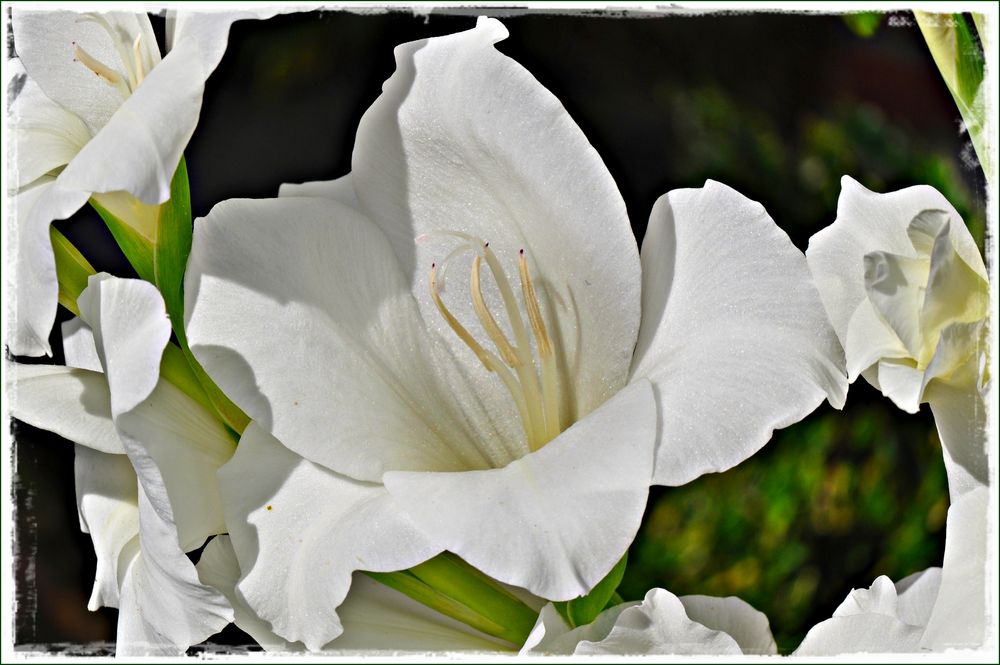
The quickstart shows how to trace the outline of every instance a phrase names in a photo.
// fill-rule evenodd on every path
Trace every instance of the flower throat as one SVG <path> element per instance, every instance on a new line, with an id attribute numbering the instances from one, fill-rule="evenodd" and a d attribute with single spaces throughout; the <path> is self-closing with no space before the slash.
<path id="1" fill-rule="evenodd" d="M 519 250 L 518 271 L 528 322 L 526 326 L 512 286 L 489 243 L 463 233 L 449 232 L 436 233 L 460 238 L 464 242 L 449 254 L 441 264 L 433 263 L 429 275 L 429 287 L 432 299 L 445 321 L 465 345 L 470 348 L 488 372 L 495 373 L 501 379 L 516 405 L 530 450 L 537 450 L 560 434 L 563 428 L 559 412 L 559 389 L 555 344 L 548 331 L 531 277 L 524 249 Z M 452 260 L 468 251 L 474 254 L 469 281 L 472 305 L 480 323 L 496 349 L 496 353 L 482 346 L 445 305 L 441 295 L 444 288 L 445 271 Z M 490 310 L 483 295 L 481 281 L 482 264 L 484 260 L 498 288 L 514 341 L 509 340 Z M 529 326 L 538 356 L 533 355 L 528 332 Z M 419 243 L 431 234 L 417 238 Z"/>

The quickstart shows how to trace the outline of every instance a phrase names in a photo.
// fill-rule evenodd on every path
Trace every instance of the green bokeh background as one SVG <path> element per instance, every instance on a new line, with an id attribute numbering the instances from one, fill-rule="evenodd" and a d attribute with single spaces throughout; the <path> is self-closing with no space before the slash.
<path id="1" fill-rule="evenodd" d="M 561 100 L 603 157 L 622 191 L 639 241 L 653 201 L 671 188 L 701 186 L 707 178 L 722 181 L 761 203 L 803 251 L 811 235 L 833 221 L 843 173 L 880 192 L 920 183 L 935 186 L 955 205 L 982 246 L 985 232 L 984 182 L 966 138 L 960 135 L 957 111 L 908 13 L 885 15 L 846 21 L 841 16 L 757 13 L 633 18 L 596 13 L 530 13 L 496 10 L 512 34 L 497 47 L 520 62 Z M 737 595 L 767 614 L 782 652 L 793 650 L 811 625 L 828 617 L 852 587 L 866 587 L 881 573 L 897 579 L 941 562 L 948 494 L 939 444 L 928 412 L 906 415 L 861 380 L 852 387 L 843 412 L 824 405 L 803 422 L 779 432 L 761 452 L 728 473 L 707 475 L 681 488 L 654 488 L 620 591 L 625 599 L 639 599 L 653 586 L 682 594 Z M 401 42 L 470 28 L 475 10 L 445 15 L 313 13 L 235 25 L 226 57 L 207 86 L 201 122 L 186 154 L 196 216 L 227 197 L 276 195 L 279 183 L 334 178 L 348 172 L 356 123 L 393 69 L 392 47 Z M 17 428 L 17 642 L 26 645 L 114 640 L 115 611 L 85 612 L 94 558 L 87 537 L 76 532 L 71 446 L 31 427 Z M 130 272 L 95 214 L 85 211 L 58 225 L 98 268 L 125 275 Z M 239 645 L 246 637 L 230 628 L 214 641 Z"/>

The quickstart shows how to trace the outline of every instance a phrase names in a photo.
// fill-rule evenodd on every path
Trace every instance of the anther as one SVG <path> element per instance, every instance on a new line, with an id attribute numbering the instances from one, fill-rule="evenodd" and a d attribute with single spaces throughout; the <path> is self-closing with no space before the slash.
<path id="1" fill-rule="evenodd" d="M 472 336 L 450 311 L 444 303 L 441 297 L 437 282 L 437 265 L 432 263 L 429 279 L 429 288 L 433 301 L 444 319 L 461 340 L 470 348 L 488 371 L 494 371 L 490 355 Z"/>
<path id="2" fill-rule="evenodd" d="M 90 55 L 81 47 L 74 42 L 74 50 L 75 60 L 81 63 L 89 69 L 96 75 L 105 80 L 108 84 L 116 86 L 124 82 L 122 76 Z"/>
<path id="3" fill-rule="evenodd" d="M 529 272 L 524 249 L 519 250 L 519 272 L 523 294 L 530 324 L 537 343 L 539 357 L 552 356 L 552 348 L 541 312 L 539 303 Z"/>
<path id="4" fill-rule="evenodd" d="M 473 260 L 470 281 L 470 290 L 475 311 L 482 325 L 500 353 L 501 357 L 508 366 L 515 368 L 521 364 L 516 350 L 506 337 L 487 307 L 481 288 L 480 274 L 481 270 L 481 257 L 476 255 Z"/>

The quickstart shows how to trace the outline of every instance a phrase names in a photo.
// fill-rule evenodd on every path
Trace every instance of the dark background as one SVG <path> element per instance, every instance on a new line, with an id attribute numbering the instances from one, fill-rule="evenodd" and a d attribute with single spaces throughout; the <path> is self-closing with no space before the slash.
<path id="1" fill-rule="evenodd" d="M 600 153 L 621 190 L 640 241 L 653 201 L 672 188 L 701 186 L 706 178 L 720 180 L 761 203 L 803 251 L 811 235 L 834 220 L 840 175 L 849 174 L 878 192 L 926 182 L 943 191 L 983 243 L 985 185 L 966 137 L 959 135 L 959 115 L 909 13 L 886 14 L 873 37 L 861 37 L 839 16 L 758 13 L 646 17 L 490 10 L 512 33 L 498 48 L 522 64 L 560 99 Z M 927 408 L 914 417 L 903 413 L 861 380 L 853 386 L 843 413 L 824 406 L 803 422 L 780 432 L 762 452 L 728 473 L 706 476 L 682 488 L 653 488 L 642 530 L 632 549 L 621 595 L 636 600 L 656 585 L 680 594 L 738 595 L 769 615 L 780 649 L 793 650 L 810 625 L 828 617 L 852 587 L 867 587 L 879 573 L 896 579 L 941 561 L 947 492 L 939 445 Z M 232 30 L 227 54 L 207 85 L 200 124 L 186 152 L 194 214 L 199 217 L 226 198 L 275 196 L 280 183 L 328 179 L 348 173 L 356 124 L 395 67 L 391 49 L 399 43 L 471 28 L 475 10 L 460 15 L 308 13 L 237 23 Z M 75 645 L 114 640 L 115 610 L 86 611 L 95 562 L 89 537 L 79 532 L 73 488 L 72 445 L 44 432 L 16 422 L 16 644 Z M 57 225 L 100 270 L 133 275 L 96 214 L 88 209 Z M 215 641 L 233 644 L 247 639 L 232 626 Z M 58 335 L 52 336 L 57 362 L 61 362 Z"/>

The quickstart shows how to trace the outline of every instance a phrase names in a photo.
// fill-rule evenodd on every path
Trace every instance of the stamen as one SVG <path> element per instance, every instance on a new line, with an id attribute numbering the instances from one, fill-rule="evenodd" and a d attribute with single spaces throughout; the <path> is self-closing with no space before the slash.
<path id="1" fill-rule="evenodd" d="M 429 286 L 432 298 L 439 311 L 447 323 L 458 336 L 474 353 L 487 370 L 491 372 L 495 371 L 490 358 L 490 353 L 480 345 L 450 311 L 444 303 L 440 295 L 440 291 L 437 281 L 437 264 L 433 262 L 429 276 Z"/>
<path id="2" fill-rule="evenodd" d="M 142 35 L 138 34 L 133 44 L 132 49 L 133 58 L 135 70 L 136 88 L 144 79 L 144 69 L 141 57 L 141 45 Z"/>
<path id="3" fill-rule="evenodd" d="M 436 279 L 437 265 L 432 263 L 429 279 L 429 286 L 433 300 L 439 311 L 452 329 L 458 336 L 476 355 L 487 371 L 495 373 L 499 376 L 515 402 L 530 449 L 535 450 L 545 442 L 538 440 L 538 433 L 532 425 L 528 403 L 525 394 L 511 372 L 501 363 L 500 359 L 480 345 L 476 341 L 467 330 L 448 309 L 441 298 L 438 284 Z"/>
<path id="4" fill-rule="evenodd" d="M 487 333 L 496 346 L 501 356 L 508 366 L 515 368 L 521 364 L 517 354 L 517 350 L 512 346 L 488 309 L 481 288 L 480 276 L 481 256 L 476 255 L 473 261 L 470 282 L 470 289 L 475 311 Z"/>
<path id="5" fill-rule="evenodd" d="M 129 93 L 123 77 L 117 72 L 87 53 L 82 47 L 73 42 L 74 50 L 74 60 L 82 64 L 107 83 L 115 87 L 127 97 Z"/>
<path id="6" fill-rule="evenodd" d="M 531 280 L 524 249 L 519 250 L 519 273 L 523 295 L 531 326 L 536 342 L 541 368 L 541 378 L 543 398 L 543 409 L 545 417 L 546 435 L 550 441 L 562 431 L 559 413 L 558 390 L 558 379 L 555 363 L 555 356 L 546 328 L 535 289 Z"/>

